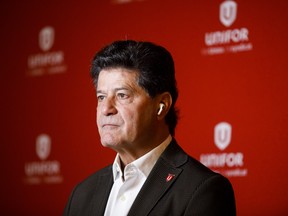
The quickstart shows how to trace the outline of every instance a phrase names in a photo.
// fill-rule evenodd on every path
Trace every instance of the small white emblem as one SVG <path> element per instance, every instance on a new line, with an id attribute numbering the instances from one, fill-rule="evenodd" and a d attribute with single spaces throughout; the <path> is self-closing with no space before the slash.
<path id="1" fill-rule="evenodd" d="M 214 131 L 214 140 L 215 144 L 220 150 L 224 150 L 230 144 L 232 135 L 232 127 L 229 123 L 225 122 L 221 122 L 215 126 Z"/>
<path id="2" fill-rule="evenodd" d="M 55 33 L 54 32 L 54 28 L 49 26 L 46 26 L 40 31 L 39 36 L 39 45 L 42 50 L 42 51 L 46 51 L 50 50 L 53 45 L 54 41 L 54 37 Z"/>
<path id="3" fill-rule="evenodd" d="M 44 134 L 40 134 L 36 139 L 36 152 L 38 156 L 41 160 L 43 160 L 47 159 L 50 153 L 51 149 L 51 139 L 48 135 Z"/>
<path id="4" fill-rule="evenodd" d="M 220 6 L 220 12 L 219 14 L 221 23 L 225 26 L 227 27 L 231 26 L 236 19 L 237 11 L 237 6 L 236 2 L 228 0 L 223 2 L 222 2 Z"/>

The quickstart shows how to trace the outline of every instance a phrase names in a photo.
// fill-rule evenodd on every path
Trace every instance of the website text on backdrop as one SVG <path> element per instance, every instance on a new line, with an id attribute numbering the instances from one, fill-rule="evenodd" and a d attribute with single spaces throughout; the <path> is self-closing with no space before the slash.
<path id="1" fill-rule="evenodd" d="M 228 179 L 219 174 L 213 172 L 184 152 L 178 144 L 174 136 L 175 128 L 177 124 L 178 114 L 175 105 L 178 95 L 175 77 L 174 64 L 171 54 L 163 47 L 150 42 L 128 40 L 124 41 L 116 41 L 100 50 L 95 56 L 92 62 L 91 73 L 96 89 L 98 102 L 97 109 L 97 123 L 102 145 L 116 151 L 116 156 L 113 164 L 98 171 L 77 185 L 72 192 L 64 212 L 65 216 L 80 216 L 91 215 L 120 216 L 125 215 L 136 216 L 153 215 L 157 216 L 178 215 L 212 215 L 231 216 L 236 215 L 235 199 L 233 189 Z"/>

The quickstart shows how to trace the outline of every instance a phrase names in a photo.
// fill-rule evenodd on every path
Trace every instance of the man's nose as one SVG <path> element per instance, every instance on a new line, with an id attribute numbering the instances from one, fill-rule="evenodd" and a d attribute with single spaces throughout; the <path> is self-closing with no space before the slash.
<path id="1" fill-rule="evenodd" d="M 115 102 L 113 98 L 106 98 L 105 100 L 101 102 L 100 109 L 101 109 L 101 113 L 106 116 L 113 115 L 117 113 L 117 110 L 115 106 Z"/>

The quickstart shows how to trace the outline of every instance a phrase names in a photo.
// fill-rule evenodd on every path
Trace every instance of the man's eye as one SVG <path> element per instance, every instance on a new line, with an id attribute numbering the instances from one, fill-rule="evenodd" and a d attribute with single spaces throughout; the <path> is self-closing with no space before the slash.
<path id="1" fill-rule="evenodd" d="M 119 99 L 125 99 L 129 97 L 125 94 L 123 93 L 118 93 L 117 95 Z"/>
<path id="2" fill-rule="evenodd" d="M 97 97 L 98 101 L 103 101 L 104 100 L 104 96 L 102 95 L 98 95 Z"/>

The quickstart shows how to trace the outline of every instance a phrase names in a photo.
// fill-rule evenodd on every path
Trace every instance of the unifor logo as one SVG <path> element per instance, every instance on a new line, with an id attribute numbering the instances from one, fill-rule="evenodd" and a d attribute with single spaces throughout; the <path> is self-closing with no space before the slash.
<path id="1" fill-rule="evenodd" d="M 39 44 L 40 48 L 44 51 L 46 51 L 50 50 L 53 45 L 54 41 L 54 37 L 55 33 L 54 32 L 54 28 L 49 26 L 44 27 L 40 32 L 39 35 Z"/>
<path id="2" fill-rule="evenodd" d="M 221 122 L 217 124 L 214 129 L 214 140 L 215 144 L 220 150 L 224 150 L 230 144 L 232 135 L 232 127 L 229 123 L 225 122 Z"/>
<path id="3" fill-rule="evenodd" d="M 51 149 L 51 137 L 46 134 L 40 134 L 36 139 L 36 152 L 38 156 L 41 160 L 43 160 L 47 159 L 50 153 Z"/>
<path id="4" fill-rule="evenodd" d="M 222 2 L 220 6 L 220 12 L 219 14 L 221 23 L 225 26 L 227 27 L 231 26 L 236 19 L 237 11 L 237 6 L 236 2 L 229 0 Z"/>

